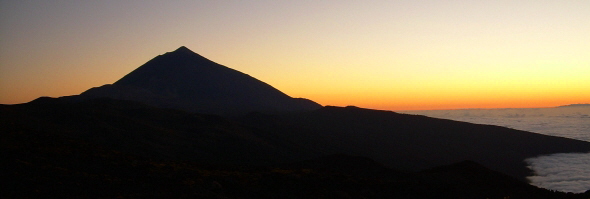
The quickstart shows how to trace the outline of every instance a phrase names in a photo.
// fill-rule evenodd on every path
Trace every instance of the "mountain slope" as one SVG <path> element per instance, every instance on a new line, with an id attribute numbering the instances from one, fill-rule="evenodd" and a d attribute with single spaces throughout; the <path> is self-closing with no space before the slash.
<path id="1" fill-rule="evenodd" d="M 505 173 L 525 181 L 525 177 L 530 174 L 523 160 L 529 158 L 545 154 L 575 152 L 590 152 L 590 143 L 571 139 L 544 135 L 489 125 L 482 125 L 432 118 L 424 116 L 400 114 L 389 111 L 383 111 L 350 107 L 325 107 L 316 111 L 272 117 L 260 115 L 251 115 L 242 119 L 243 123 L 265 129 L 267 131 L 281 132 L 278 136 L 291 140 L 296 144 L 315 150 L 317 154 L 330 154 L 341 153 L 368 157 L 384 164 L 392 168 L 412 170 L 428 168 L 468 160 L 473 160 L 491 169 Z"/>
<path id="2" fill-rule="evenodd" d="M 254 111 L 267 112 L 279 112 L 302 111 L 318 109 L 322 106 L 310 100 L 299 98 L 292 98 L 273 87 L 248 75 L 213 62 L 195 53 L 183 46 L 174 51 L 159 55 L 125 76 L 113 84 L 91 89 L 79 95 L 85 98 L 108 97 L 116 99 L 133 100 L 160 107 L 180 109 L 192 112 L 211 113 L 225 115 L 236 115 Z"/>
<path id="3" fill-rule="evenodd" d="M 214 164 L 266 164 L 290 160 L 298 155 L 292 151 L 284 151 L 289 149 L 286 143 L 266 140 L 266 138 L 258 135 L 264 133 L 243 126 L 231 120 L 215 115 L 195 114 L 172 109 L 162 109 L 131 101 L 114 100 L 107 98 L 98 98 L 73 103 L 68 100 L 48 98 L 41 98 L 26 104 L 7 106 L 1 106 L 0 116 L 4 119 L 1 124 L 7 134 L 23 132 L 34 141 L 39 137 L 45 137 L 45 141 L 49 143 L 64 140 L 76 140 L 142 157 L 167 160 L 197 160 Z"/>
<path id="4" fill-rule="evenodd" d="M 196 114 L 172 109 L 162 109 L 131 101 L 124 101 L 105 98 L 74 102 L 64 99 L 41 98 L 30 103 L 17 105 L 0 105 L 0 124 L 3 128 L 0 144 L 3 175 L 15 180 L 7 182 L 2 191 L 10 196 L 27 195 L 31 197 L 77 195 L 81 197 L 145 197 L 151 195 L 176 198 L 181 196 L 243 198 L 276 198 L 282 196 L 305 198 L 326 196 L 341 197 L 346 195 L 373 198 L 462 198 L 498 198 L 536 194 L 565 197 L 564 193 L 555 193 L 533 187 L 473 163 L 462 164 L 419 172 L 397 172 L 390 168 L 418 170 L 471 159 L 489 168 L 519 177 L 526 168 L 521 158 L 546 153 L 583 151 L 590 149 L 590 143 L 568 139 L 546 136 L 499 127 L 473 124 L 381 111 L 353 108 L 326 107 L 312 112 L 278 115 L 253 113 L 236 120 L 213 115 Z"/>
<path id="5" fill-rule="evenodd" d="M 219 116 L 194 114 L 176 110 L 155 108 L 135 102 L 106 99 L 96 99 L 79 102 L 71 102 L 61 99 L 41 98 L 28 104 L 14 105 L 0 105 L 0 124 L 3 128 L 0 141 L 0 170 L 6 179 L 0 187 L 3 198 L 69 198 L 243 198 L 507 198 L 587 198 L 587 194 L 565 194 L 534 187 L 516 179 L 490 170 L 471 161 L 431 169 L 420 172 L 401 172 L 390 169 L 369 158 L 342 154 L 326 156 L 304 152 L 317 149 L 306 149 L 309 145 L 287 141 L 282 135 L 289 132 L 266 131 L 264 127 L 248 126 Z M 269 116 L 276 119 L 274 124 L 282 123 L 287 129 L 292 127 L 285 118 L 257 113 L 254 119 Z M 371 111 L 358 114 L 357 120 L 374 119 L 368 116 L 379 117 L 377 113 Z M 345 131 L 342 139 L 349 139 Z M 335 113 L 334 110 L 321 110 Z"/>

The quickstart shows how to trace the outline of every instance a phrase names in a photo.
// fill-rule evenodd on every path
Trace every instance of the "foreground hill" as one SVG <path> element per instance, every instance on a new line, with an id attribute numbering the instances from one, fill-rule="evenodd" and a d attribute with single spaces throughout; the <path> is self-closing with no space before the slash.
<path id="1" fill-rule="evenodd" d="M 197 114 L 171 109 L 162 109 L 135 102 L 100 98 L 72 103 L 67 100 L 48 98 L 40 98 L 27 104 L 7 106 L 2 106 L 3 127 L 10 133 L 21 133 L 33 140 L 37 140 L 36 136 L 42 136 L 45 142 L 60 142 L 66 140 L 76 140 L 143 157 L 167 160 L 196 160 L 213 163 L 257 164 L 273 163 L 297 156 L 293 151 L 286 151 L 288 146 L 277 146 L 275 142 L 270 141 L 258 136 L 259 132 L 255 131 L 226 118 L 214 115 Z"/>
<path id="2" fill-rule="evenodd" d="M 107 99 L 97 99 L 75 102 L 61 99 L 41 98 L 28 104 L 0 106 L 0 125 L 3 129 L 1 143 L 3 176 L 11 181 L 5 181 L 2 192 L 6 197 L 120 197 L 127 198 L 164 197 L 168 198 L 189 197 L 212 198 L 275 198 L 279 197 L 310 198 L 334 197 L 339 198 L 502 198 L 508 196 L 513 198 L 583 198 L 588 196 L 552 192 L 531 186 L 515 178 L 525 167 L 519 158 L 546 153 L 582 151 L 590 147 L 588 142 L 545 136 L 493 126 L 487 126 L 350 107 L 326 107 L 312 112 L 275 115 L 255 113 L 238 119 L 157 108 L 136 102 Z"/>
<path id="3" fill-rule="evenodd" d="M 590 143 L 582 141 L 527 132 L 496 126 L 474 124 L 449 120 L 432 118 L 424 116 L 400 114 L 389 111 L 383 111 L 350 107 L 325 107 L 318 110 L 304 113 L 284 115 L 279 117 L 260 114 L 247 116 L 242 121 L 247 124 L 273 132 L 282 132 L 277 134 L 297 144 L 324 154 L 343 153 L 368 157 L 393 168 L 414 170 L 455 163 L 466 160 L 472 160 L 482 164 L 491 169 L 505 173 L 518 178 L 524 181 L 526 176 L 530 174 L 523 160 L 529 158 L 545 154 L 575 152 L 590 152 Z"/>

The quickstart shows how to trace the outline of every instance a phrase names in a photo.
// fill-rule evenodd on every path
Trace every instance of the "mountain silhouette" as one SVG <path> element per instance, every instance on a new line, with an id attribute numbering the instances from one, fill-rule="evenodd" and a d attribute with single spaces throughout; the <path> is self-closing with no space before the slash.
<path id="1" fill-rule="evenodd" d="M 179 109 L 194 112 L 228 115 L 234 115 L 257 111 L 262 112 L 287 112 L 312 110 L 322 108 L 319 104 L 307 99 L 290 97 L 277 89 L 255 78 L 243 73 L 216 63 L 183 46 L 174 51 L 159 55 L 112 84 L 90 89 L 82 93 L 79 97 L 86 98 L 106 97 L 110 98 L 136 101 L 159 107 Z"/>
<path id="2" fill-rule="evenodd" d="M 248 75 L 213 62 L 182 46 L 176 50 L 156 57 L 112 84 L 90 89 L 77 96 L 56 98 L 42 97 L 28 103 L 15 105 L 0 105 L 1 131 L 0 158 L 5 161 L 0 168 L 11 181 L 0 191 L 15 198 L 22 195 L 32 198 L 79 195 L 91 198 L 140 197 L 178 198 L 183 197 L 206 198 L 513 198 L 586 198 L 590 193 L 573 195 L 536 188 L 525 183 L 525 177 L 531 174 L 524 159 L 547 154 L 590 151 L 590 142 L 544 135 L 491 125 L 485 125 L 353 107 L 322 106 L 310 100 L 290 97 L 269 85 Z"/>

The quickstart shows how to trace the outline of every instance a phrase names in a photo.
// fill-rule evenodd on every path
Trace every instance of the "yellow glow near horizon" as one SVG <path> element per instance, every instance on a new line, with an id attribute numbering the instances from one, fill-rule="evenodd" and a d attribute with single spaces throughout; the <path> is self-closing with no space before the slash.
<path id="1" fill-rule="evenodd" d="M 273 86 L 291 96 L 309 98 L 323 105 L 355 106 L 390 110 L 545 107 L 576 103 L 590 103 L 590 11 L 590 2 L 584 1 L 503 1 L 485 2 L 461 0 L 453 1 L 338 1 L 267 1 L 245 2 L 238 1 L 166 2 L 151 0 L 137 2 L 82 2 L 12 1 L 1 1 L 0 12 L 0 104 L 24 103 L 40 96 L 61 96 L 78 94 L 89 88 L 112 83 L 155 56 L 184 46 L 216 62 L 248 74 Z"/>

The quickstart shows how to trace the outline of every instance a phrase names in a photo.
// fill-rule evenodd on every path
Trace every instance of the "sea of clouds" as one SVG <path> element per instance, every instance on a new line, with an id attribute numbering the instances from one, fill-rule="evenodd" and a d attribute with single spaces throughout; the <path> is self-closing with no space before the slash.
<path id="1" fill-rule="evenodd" d="M 566 192 L 581 193 L 590 189 L 590 153 L 564 153 L 560 154 L 554 154 L 525 160 L 536 175 L 528 177 L 532 184 L 536 186 L 552 190 L 557 190 Z"/>
<path id="2" fill-rule="evenodd" d="M 590 142 L 590 106 L 576 107 L 542 108 L 526 109 L 474 109 L 452 110 L 414 111 L 405 111 L 401 113 L 426 115 L 427 116 L 481 124 L 488 124 L 502 126 L 515 129 L 549 135 L 571 138 Z M 567 192 L 580 193 L 590 190 L 590 153 L 566 153 L 562 154 L 554 154 L 527 159 L 525 161 L 534 172 L 534 176 L 527 177 L 533 185 L 547 189 Z"/>

